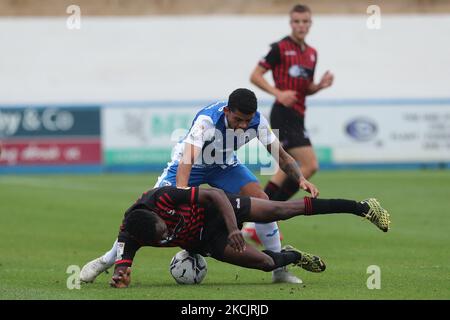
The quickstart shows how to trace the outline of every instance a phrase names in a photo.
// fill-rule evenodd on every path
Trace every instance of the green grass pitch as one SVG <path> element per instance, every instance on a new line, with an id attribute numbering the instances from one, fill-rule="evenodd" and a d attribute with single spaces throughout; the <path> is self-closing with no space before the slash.
<path id="1" fill-rule="evenodd" d="M 67 289 L 68 265 L 80 266 L 109 249 L 115 238 L 124 211 L 144 191 L 155 183 L 156 174 L 140 174 L 10 176 L 0 176 L 0 299 L 249 299 L 450 299 L 450 171 L 321 171 L 312 180 L 320 189 L 322 198 L 340 198 L 363 199 L 374 195 L 391 214 L 392 228 L 388 233 L 383 233 L 366 220 L 350 215 L 333 215 L 295 218 L 281 223 L 281 230 L 285 239 L 283 244 L 291 244 L 306 251 L 320 255 L 327 264 L 327 270 L 320 274 L 309 273 L 301 269 L 290 269 L 304 281 L 304 285 L 271 284 L 271 274 L 226 264 L 207 258 L 208 273 L 203 283 L 195 286 L 182 286 L 175 283 L 168 271 L 169 260 L 179 249 L 144 248 L 138 252 L 133 268 L 132 287 L 124 290 L 111 289 L 108 285 L 110 274 L 101 274 L 95 283 L 71 290 Z M 381 273 L 381 289 L 369 290 L 366 285 L 368 277 L 367 268 L 372 265 L 380 266 Z M 267 177 L 261 177 L 262 183 L 267 182 Z"/>

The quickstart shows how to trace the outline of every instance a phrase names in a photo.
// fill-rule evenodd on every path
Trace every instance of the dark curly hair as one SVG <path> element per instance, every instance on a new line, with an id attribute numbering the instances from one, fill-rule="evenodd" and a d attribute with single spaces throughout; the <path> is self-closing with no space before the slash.
<path id="1" fill-rule="evenodd" d="M 156 214 L 152 211 L 144 209 L 137 209 L 130 212 L 127 216 L 124 221 L 124 231 L 128 232 L 132 236 L 141 243 L 146 244 L 150 244 L 155 240 L 156 226 L 157 221 Z"/>
<path id="2" fill-rule="evenodd" d="M 255 113 L 257 109 L 257 99 L 255 93 L 248 89 L 244 88 L 240 88 L 233 91 L 230 95 L 228 101 L 228 108 L 232 111 L 238 110 L 244 114 L 249 115 Z"/>

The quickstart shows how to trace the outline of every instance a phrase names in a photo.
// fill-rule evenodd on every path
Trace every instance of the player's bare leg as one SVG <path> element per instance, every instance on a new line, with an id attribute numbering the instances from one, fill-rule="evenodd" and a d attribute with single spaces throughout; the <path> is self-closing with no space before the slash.
<path id="1" fill-rule="evenodd" d="M 278 226 L 276 222 L 268 222 L 266 223 L 255 223 L 255 230 L 257 237 L 261 242 L 266 249 L 275 252 L 281 252 L 281 242 L 279 230 Z M 240 194 L 265 200 L 268 200 L 268 196 L 264 192 L 261 187 L 259 183 L 251 182 L 240 189 Z M 282 267 L 284 268 L 279 268 L 273 271 L 273 282 L 278 282 L 295 283 L 299 284 L 302 283 L 302 280 L 292 274 L 288 271 L 286 267 Z"/>
<path id="2" fill-rule="evenodd" d="M 293 264 L 311 272 L 321 272 L 325 270 L 325 263 L 317 256 L 303 252 L 290 246 L 280 252 L 276 252 L 268 250 L 262 252 L 247 244 L 245 251 L 241 252 L 234 250 L 231 246 L 227 245 L 225 248 L 224 253 L 222 257 L 214 257 L 215 259 L 235 265 L 247 268 L 262 270 L 266 272 L 285 267 L 288 265 Z"/>
<path id="3" fill-rule="evenodd" d="M 275 201 L 251 198 L 251 209 L 248 218 L 249 221 L 260 222 L 265 222 L 282 220 L 286 220 L 299 215 L 303 215 L 308 216 L 321 214 L 346 213 L 353 214 L 368 219 L 380 229 L 386 233 L 389 229 L 390 222 L 388 212 L 380 204 L 376 199 L 372 198 L 358 202 L 358 201 L 343 199 L 318 199 L 307 197 L 303 199 L 286 201 Z"/>
<path id="4" fill-rule="evenodd" d="M 259 245 L 263 245 L 266 249 L 276 251 L 281 251 L 281 241 L 278 232 L 278 228 L 274 224 L 262 225 L 255 226 L 254 222 L 251 226 L 245 225 L 243 229 L 244 235 L 247 238 L 251 239 Z M 258 198 L 267 200 L 269 199 L 262 189 L 259 183 L 255 182 L 252 182 L 247 184 L 240 189 L 240 195 L 248 196 L 254 198 Z"/>
<path id="5" fill-rule="evenodd" d="M 258 250 L 247 243 L 246 248 L 243 252 L 238 252 L 229 245 L 226 246 L 224 252 L 223 257 L 218 258 L 214 257 L 215 259 L 235 265 L 240 266 L 246 268 L 256 269 L 264 271 L 271 271 L 276 268 L 273 259 L 268 255 Z"/>
<path id="6" fill-rule="evenodd" d="M 279 236 L 277 224 L 270 222 L 266 224 L 259 224 L 255 226 L 257 237 L 256 239 L 260 242 L 257 244 L 262 244 L 266 249 L 278 252 L 281 250 L 281 242 Z M 239 194 L 242 195 L 248 196 L 253 198 L 257 198 L 265 200 L 269 199 L 262 189 L 259 183 L 255 182 L 251 182 L 242 187 Z"/>
<path id="7" fill-rule="evenodd" d="M 319 169 L 319 164 L 316 155 L 312 146 L 303 146 L 301 147 L 297 147 L 286 150 L 297 162 L 301 164 L 301 171 L 303 175 L 307 180 L 313 176 Z"/>
<path id="8" fill-rule="evenodd" d="M 263 191 L 268 195 L 270 200 L 281 201 L 285 201 L 289 199 L 298 192 L 300 188 L 298 181 L 290 179 L 287 176 L 283 171 L 279 169 L 274 176 L 273 175 Z M 308 179 L 317 171 L 319 167 L 317 158 L 312 147 L 313 146 L 300 146 L 302 147 L 289 148 L 287 151 L 298 163 L 302 173 L 305 178 Z M 253 233 L 251 224 L 247 224 L 245 229 L 247 233 L 251 234 Z M 253 240 L 258 241 L 258 239 L 251 239 Z M 281 238 L 281 231 L 280 236 Z"/>
<path id="9" fill-rule="evenodd" d="M 284 201 L 290 199 L 299 189 L 298 181 L 291 181 L 282 170 L 278 170 L 276 174 L 271 178 L 265 189 L 265 193 L 269 195 L 269 199 L 279 201 Z M 308 180 L 314 173 L 318 171 L 319 167 L 318 161 L 312 146 L 303 146 L 288 149 L 287 152 L 296 160 L 300 167 L 303 176 Z"/>
<path id="10" fill-rule="evenodd" d="M 264 190 L 270 200 L 281 201 L 286 201 L 296 194 L 300 189 L 298 181 L 290 179 L 283 171 L 279 169 L 274 176 L 271 177 Z M 303 146 L 287 149 L 287 151 L 298 163 L 302 173 L 305 178 L 308 179 L 318 170 L 318 162 L 312 146 Z M 247 224 L 246 232 L 252 233 L 251 225 Z M 281 229 L 280 231 L 280 238 L 281 236 Z M 280 225 L 279 221 L 277 225 Z"/>
<path id="11" fill-rule="evenodd" d="M 386 233 L 389 229 L 389 215 L 387 211 L 383 209 L 377 200 L 372 198 L 359 202 L 351 200 L 341 199 L 317 199 L 306 197 L 300 200 L 280 201 L 275 201 L 251 198 L 251 209 L 248 218 L 249 221 L 260 222 L 265 222 L 282 220 L 286 220 L 299 215 L 309 215 L 339 213 L 349 213 L 366 218 L 374 224 L 380 229 Z M 302 254 L 302 260 L 296 265 L 313 272 L 320 272 L 325 270 L 325 266 L 319 257 L 308 254 Z M 292 247 L 285 247 L 284 250 L 300 252 Z"/>
<path id="12" fill-rule="evenodd" d="M 242 195 L 244 195 L 252 197 L 264 199 L 268 199 L 267 195 L 264 193 L 259 183 L 250 183 L 241 188 L 240 193 Z M 260 245 L 264 245 L 258 236 L 256 228 L 254 223 L 249 223 L 245 225 L 244 224 L 243 232 L 245 237 L 253 241 L 257 244 Z M 281 247 L 281 242 L 280 244 L 280 249 Z"/>

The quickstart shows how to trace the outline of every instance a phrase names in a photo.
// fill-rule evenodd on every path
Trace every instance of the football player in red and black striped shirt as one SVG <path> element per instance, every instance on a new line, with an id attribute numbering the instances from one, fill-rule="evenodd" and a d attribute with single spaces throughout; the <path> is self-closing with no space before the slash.
<path id="1" fill-rule="evenodd" d="M 290 13 L 290 24 L 292 31 L 290 35 L 271 45 L 270 52 L 258 63 L 251 76 L 251 82 L 266 92 L 274 96 L 276 100 L 271 110 L 270 121 L 272 129 L 278 129 L 279 139 L 283 147 L 301 166 L 302 173 L 308 180 L 318 169 L 318 162 L 310 141 L 308 134 L 304 127 L 306 106 L 305 102 L 306 97 L 332 85 L 334 77 L 329 71 L 325 73 L 318 84 L 314 83 L 314 77 L 317 60 L 317 51 L 304 41 L 312 24 L 311 11 L 306 5 L 295 5 Z M 280 169 L 271 179 L 264 190 L 271 200 L 283 201 L 288 199 L 300 189 L 298 183 L 288 178 Z M 264 73 L 271 70 L 275 86 L 272 86 L 264 77 Z"/>
<path id="2" fill-rule="evenodd" d="M 182 188 L 167 186 L 153 189 L 143 194 L 141 198 L 126 211 L 118 236 L 118 257 L 115 263 L 115 269 L 111 284 L 115 288 L 127 287 L 130 282 L 131 266 L 136 253 L 142 246 L 165 247 L 178 246 L 191 252 L 213 257 L 218 260 L 243 267 L 267 271 L 293 264 L 312 272 L 321 272 L 325 270 L 325 265 L 319 257 L 300 251 L 290 246 L 285 247 L 280 253 L 268 250 L 259 251 L 246 243 L 240 230 L 244 222 L 249 221 L 263 223 L 287 219 L 299 215 L 309 215 L 333 213 L 350 213 L 367 218 L 385 232 L 389 227 L 388 214 L 374 198 L 359 202 L 351 200 L 335 199 L 330 200 L 305 197 L 304 199 L 284 202 L 266 200 L 244 196 L 227 194 L 223 191 L 215 188 L 207 189 L 194 187 Z"/>

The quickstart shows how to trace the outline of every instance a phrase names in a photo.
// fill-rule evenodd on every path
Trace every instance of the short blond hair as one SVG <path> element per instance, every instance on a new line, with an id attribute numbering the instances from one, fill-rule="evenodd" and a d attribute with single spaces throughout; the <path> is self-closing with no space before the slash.
<path id="1" fill-rule="evenodd" d="M 311 9 L 308 6 L 300 4 L 297 4 L 292 8 L 290 12 L 291 14 L 295 12 L 298 13 L 302 13 L 307 12 L 311 13 Z"/>

